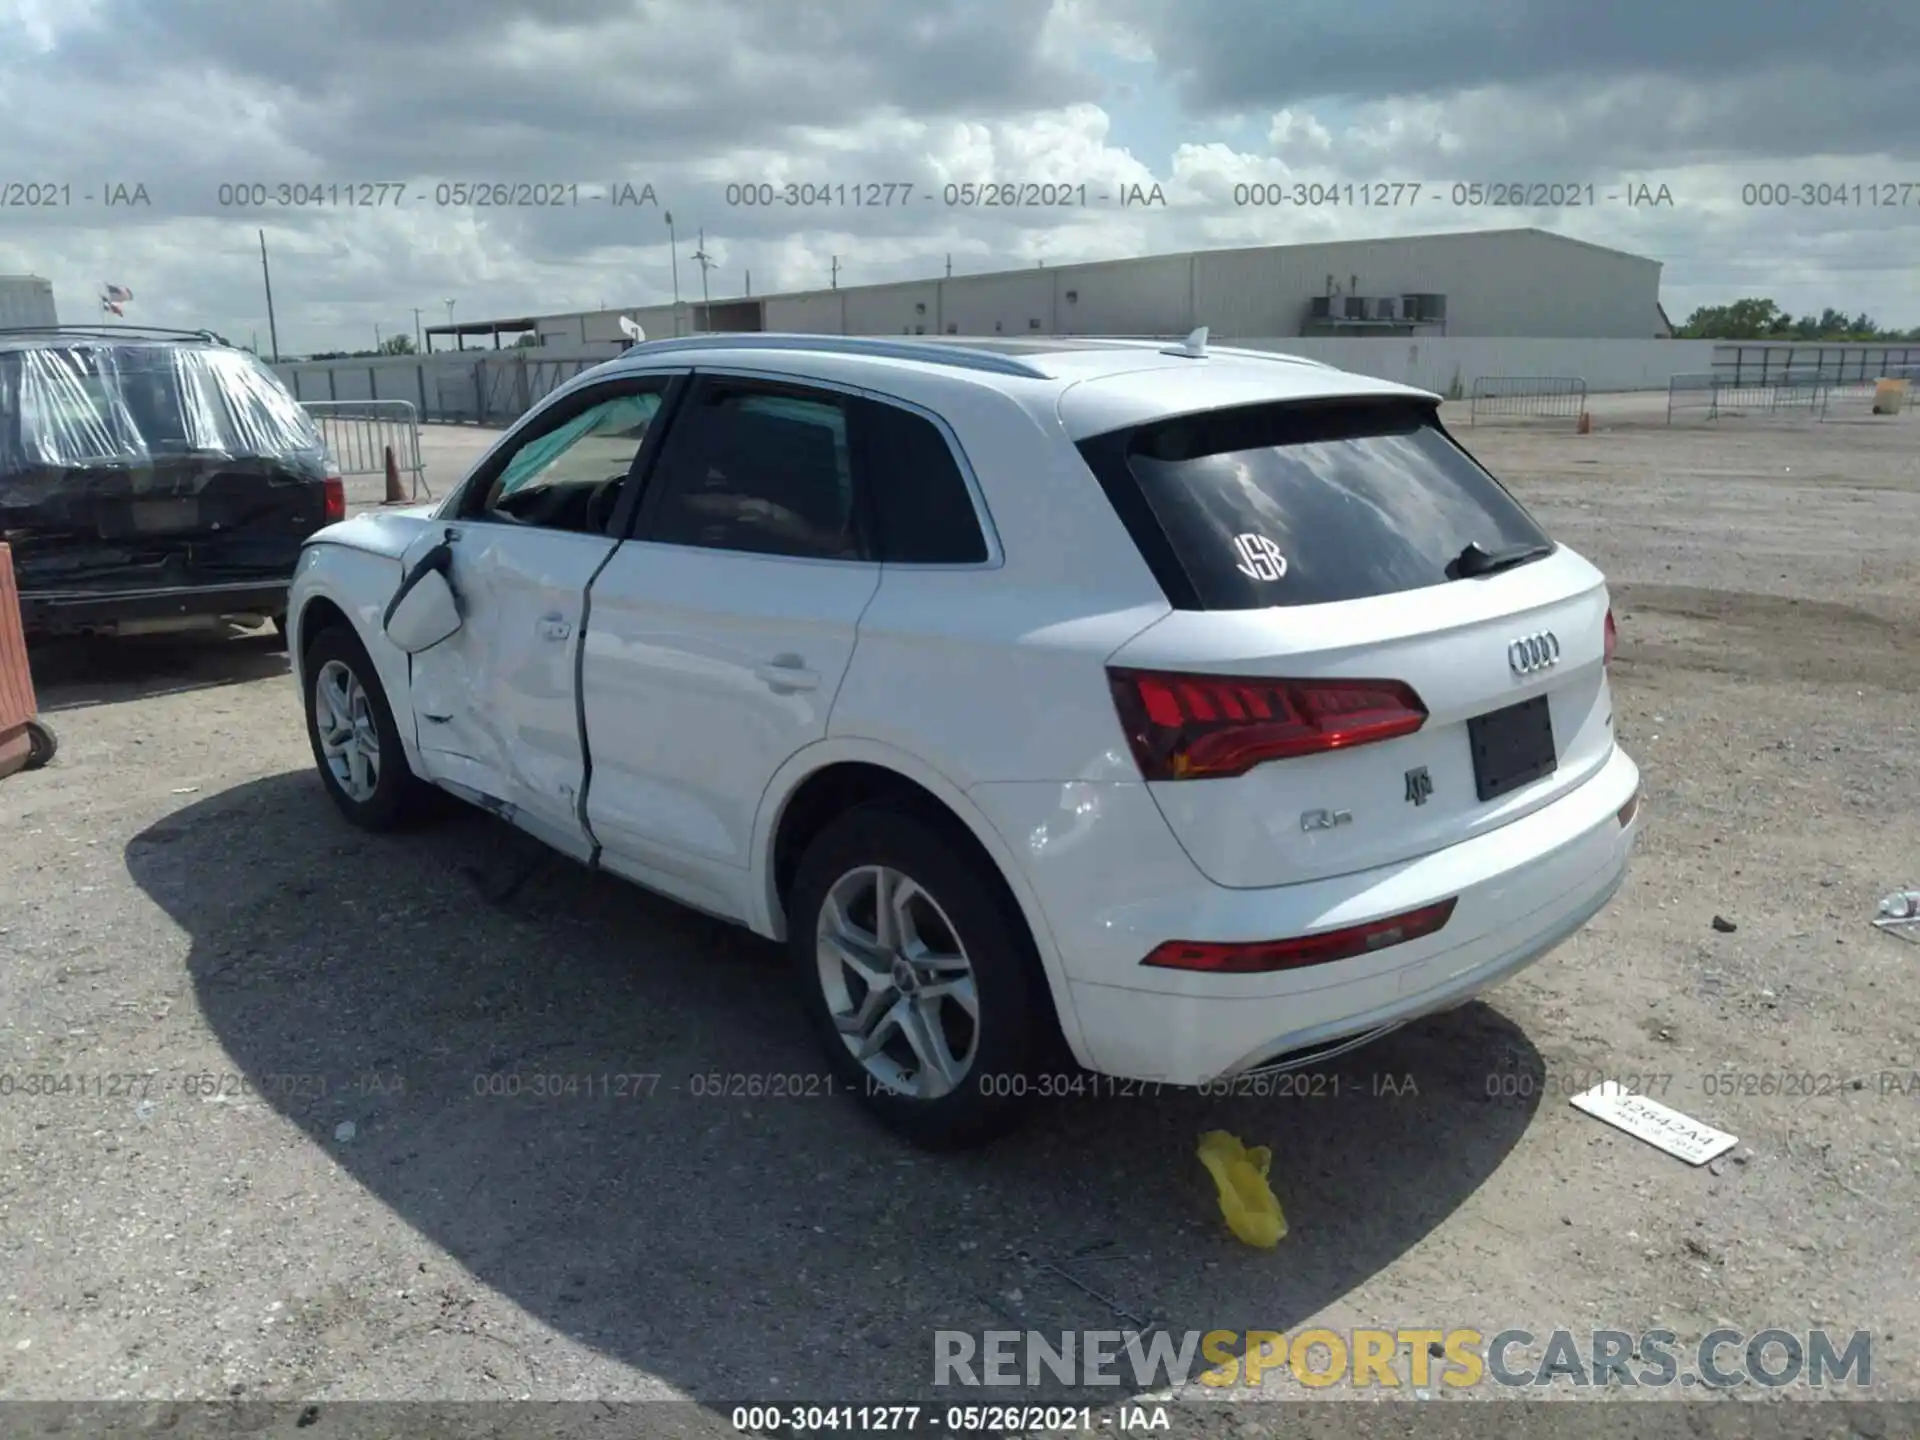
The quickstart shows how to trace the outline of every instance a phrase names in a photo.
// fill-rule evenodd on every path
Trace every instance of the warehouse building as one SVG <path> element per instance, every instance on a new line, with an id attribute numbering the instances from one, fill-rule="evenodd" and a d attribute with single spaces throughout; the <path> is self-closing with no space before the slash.
<path id="1" fill-rule="evenodd" d="M 536 316 L 429 328 L 429 347 L 437 350 L 533 343 L 551 347 L 623 346 L 620 316 L 630 316 L 652 337 L 712 331 L 758 331 L 878 335 L 897 334 L 1178 336 L 1205 324 L 1217 339 L 1379 335 L 1540 338 L 1655 338 L 1671 334 L 1659 304 L 1660 261 L 1531 228 L 1209 251 L 1003 272 L 609 311 Z"/>
<path id="2" fill-rule="evenodd" d="M 51 281 L 37 275 L 0 275 L 0 328 L 40 328 L 59 324 Z"/>

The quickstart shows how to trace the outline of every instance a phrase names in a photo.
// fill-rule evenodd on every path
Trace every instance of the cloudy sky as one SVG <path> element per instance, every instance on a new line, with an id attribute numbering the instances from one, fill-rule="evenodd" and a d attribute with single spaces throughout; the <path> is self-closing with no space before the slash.
<path id="1" fill-rule="evenodd" d="M 702 228 L 713 296 L 824 287 L 837 255 L 842 285 L 955 273 L 1208 247 L 1531 224 L 1661 258 L 1669 314 L 1759 293 L 1795 312 L 1832 305 L 1905 327 L 1920 321 L 1920 9 L 1870 0 L 1660 0 L 1574 6 L 1552 0 L 777 0 L 0 0 L 0 272 L 48 275 L 67 320 L 90 320 L 103 282 L 134 291 L 128 318 L 268 338 L 257 231 L 266 230 L 282 351 L 361 347 L 421 320 L 467 319 L 665 302 L 674 284 L 697 296 Z M 1063 207 L 987 211 L 946 204 L 947 185 L 1046 181 L 1116 198 Z M 1453 186 L 1477 182 L 1593 188 L 1594 206 L 1498 211 L 1453 203 Z M 1390 203 L 1260 207 L 1234 202 L 1247 185 L 1359 186 Z M 474 208 L 457 190 L 504 183 L 564 194 L 562 205 Z M 825 187 L 828 204 L 729 204 L 761 185 Z M 895 187 L 890 205 L 838 203 L 855 183 Z M 1623 197 L 1664 188 L 1672 203 L 1632 206 Z M 1133 186 L 1165 205 L 1121 206 Z"/>

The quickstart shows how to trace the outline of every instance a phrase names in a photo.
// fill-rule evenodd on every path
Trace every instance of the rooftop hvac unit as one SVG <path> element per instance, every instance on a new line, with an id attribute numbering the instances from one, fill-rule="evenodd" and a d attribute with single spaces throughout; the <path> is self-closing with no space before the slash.
<path id="1" fill-rule="evenodd" d="M 1367 319 L 1367 298 L 1354 295 L 1342 296 L 1345 319 Z"/>
<path id="2" fill-rule="evenodd" d="M 1403 296 L 1406 319 L 1421 323 L 1443 323 L 1446 318 L 1446 298 L 1444 294 L 1420 293 Z"/>
<path id="3" fill-rule="evenodd" d="M 1372 318 L 1382 321 L 1396 321 L 1399 317 L 1399 305 L 1396 297 L 1380 297 L 1373 301 Z"/>
<path id="4" fill-rule="evenodd" d="M 1311 297 L 1309 314 L 1311 319 L 1324 320 L 1331 318 L 1332 297 L 1324 295 Z"/>

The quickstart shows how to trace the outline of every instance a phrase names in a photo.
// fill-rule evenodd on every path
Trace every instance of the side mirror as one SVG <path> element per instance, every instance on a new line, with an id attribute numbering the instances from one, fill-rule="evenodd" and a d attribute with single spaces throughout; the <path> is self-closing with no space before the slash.
<path id="1" fill-rule="evenodd" d="M 411 568 L 390 602 L 383 617 L 383 627 L 389 639 L 404 652 L 414 654 L 434 646 L 458 631 L 462 622 L 457 600 L 450 584 L 451 548 L 443 542 L 430 550 Z"/>

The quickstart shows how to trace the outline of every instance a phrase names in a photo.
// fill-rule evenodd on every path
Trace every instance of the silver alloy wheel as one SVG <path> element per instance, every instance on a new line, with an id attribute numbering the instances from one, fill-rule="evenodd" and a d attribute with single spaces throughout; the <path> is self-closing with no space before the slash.
<path id="1" fill-rule="evenodd" d="M 314 717 L 322 753 L 337 785 L 354 803 L 367 803 L 377 790 L 380 772 L 380 751 L 378 731 L 374 721 L 371 698 L 351 668 L 340 660 L 328 660 L 320 669 L 314 683 Z"/>
<path id="2" fill-rule="evenodd" d="M 978 1051 L 979 999 L 971 963 L 955 929 L 933 896 L 912 879 L 888 867 L 870 866 L 849 871 L 832 885 L 821 907 L 816 931 L 818 974 L 827 1003 L 844 1043 L 878 1085 L 911 1099 L 932 1100 L 951 1092 L 965 1081 Z"/>

